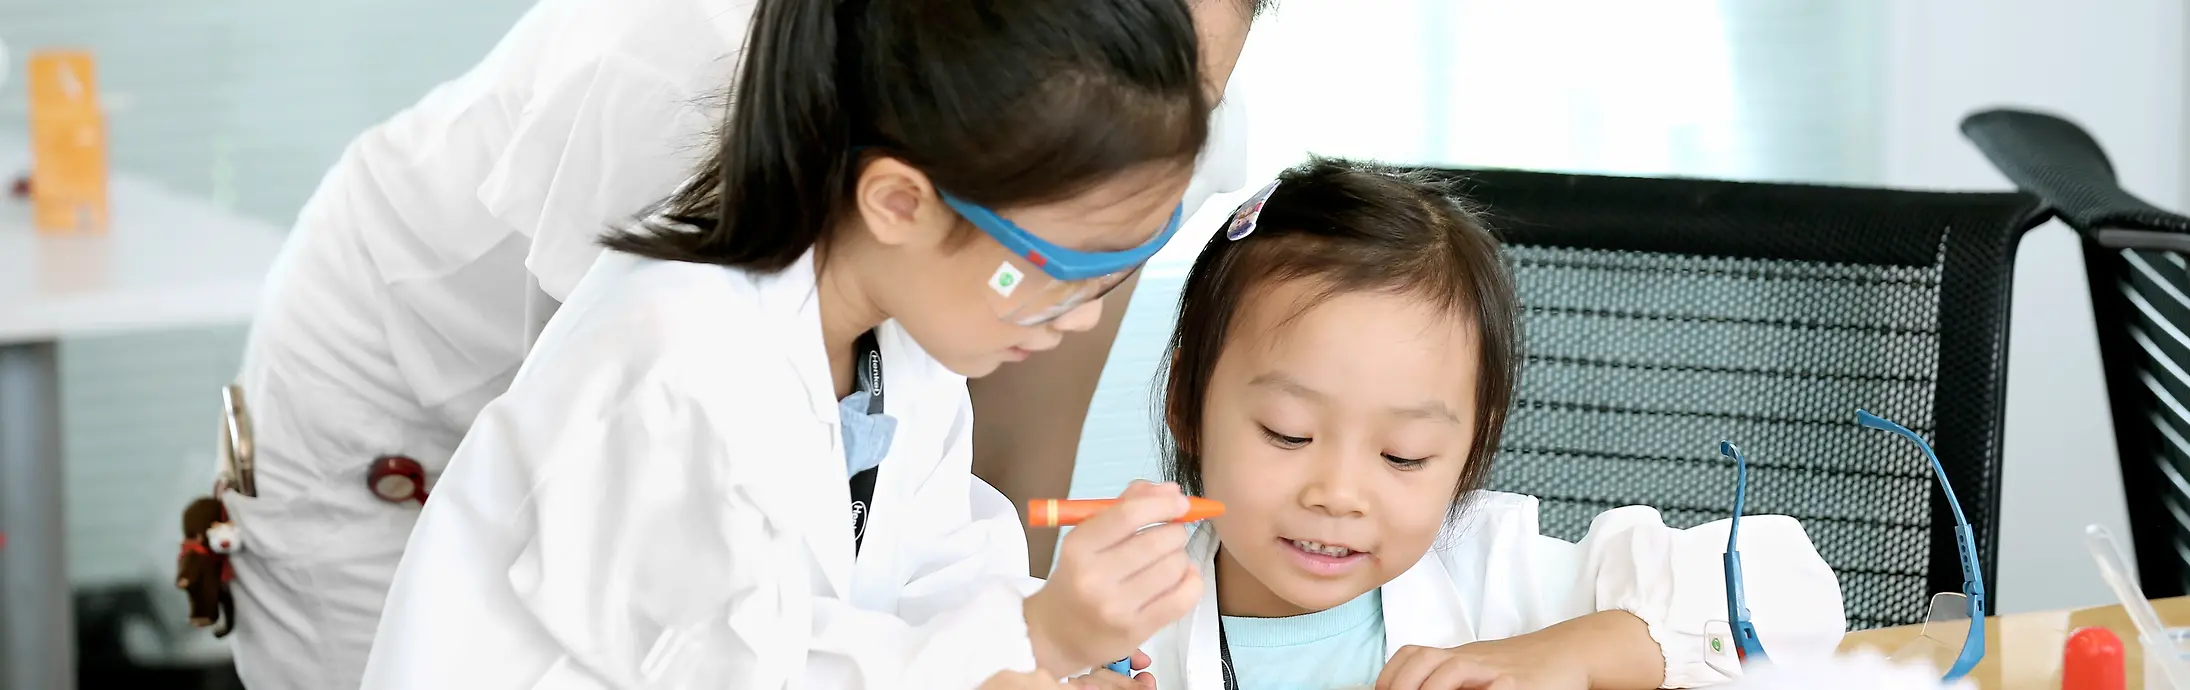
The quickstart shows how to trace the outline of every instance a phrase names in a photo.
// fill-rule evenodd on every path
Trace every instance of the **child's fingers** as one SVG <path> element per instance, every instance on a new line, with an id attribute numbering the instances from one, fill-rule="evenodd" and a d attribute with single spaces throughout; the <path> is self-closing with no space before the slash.
<path id="1" fill-rule="evenodd" d="M 1186 616 L 1202 599 L 1204 592 L 1204 585 L 1199 569 L 1188 567 L 1182 576 L 1167 592 L 1144 608 L 1144 612 L 1149 614 L 1161 625 L 1167 625 Z"/>
<path id="2" fill-rule="evenodd" d="M 1377 686 L 1379 690 L 1489 690 L 1493 688 L 1501 690 L 1512 687 L 1500 671 L 1465 658 L 1444 653 L 1440 650 L 1421 648 L 1403 660 L 1400 654 L 1395 654 L 1392 662 L 1386 666 Z"/>
<path id="3" fill-rule="evenodd" d="M 1427 648 L 1409 645 L 1395 652 L 1383 668 L 1375 685 L 1375 690 L 1420 690 L 1429 676 L 1435 669 L 1437 660 L 1426 654 Z"/>
<path id="4" fill-rule="evenodd" d="M 1051 678 L 1045 678 L 1041 672 L 1023 673 L 1004 671 L 992 676 L 979 686 L 979 690 L 1039 690 L 1045 688 L 1054 688 L 1059 685 Z"/>
<path id="5" fill-rule="evenodd" d="M 1161 558 L 1125 576 L 1118 584 L 1119 590 L 1136 611 L 1143 610 L 1165 599 L 1188 571 L 1196 569 L 1180 550 L 1173 557 Z"/>
<path id="6" fill-rule="evenodd" d="M 1120 572 L 1128 575 L 1168 560 L 1185 560 L 1185 550 L 1190 534 L 1186 526 L 1179 524 L 1166 524 L 1148 528 L 1118 543 L 1100 554 L 1098 558 L 1121 567 Z"/>
<path id="7" fill-rule="evenodd" d="M 1107 669 L 1098 669 L 1072 680 L 1073 688 L 1083 688 L 1087 690 L 1139 690 L 1139 685 L 1137 681 Z"/>
<path id="8" fill-rule="evenodd" d="M 1515 680 L 1496 669 L 1472 662 L 1462 657 L 1447 657 L 1442 664 L 1437 665 L 1421 685 L 1421 690 L 1515 690 Z"/>
<path id="9" fill-rule="evenodd" d="M 1148 669 L 1152 664 L 1152 659 L 1143 651 L 1136 649 L 1133 654 L 1129 657 L 1129 668 L 1136 671 L 1142 671 Z"/>
<path id="10" fill-rule="evenodd" d="M 1158 684 L 1154 674 L 1145 672 L 1134 675 L 1134 681 L 1140 690 L 1156 690 Z"/>

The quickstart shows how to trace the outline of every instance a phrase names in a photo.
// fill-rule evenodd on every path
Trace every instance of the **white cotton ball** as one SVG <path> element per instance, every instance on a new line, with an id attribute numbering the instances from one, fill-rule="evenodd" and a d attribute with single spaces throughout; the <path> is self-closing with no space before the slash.
<path id="1" fill-rule="evenodd" d="M 1894 662 L 1870 649 L 1853 654 L 1783 665 L 1762 665 L 1744 669 L 1744 677 L 1722 688 L 1726 690 L 1842 690 L 1862 687 L 1866 690 L 1938 690 L 1942 688 L 1974 690 L 1975 686 L 1966 677 L 1951 684 L 1943 684 L 1938 670 L 1929 664 L 1920 662 Z"/>

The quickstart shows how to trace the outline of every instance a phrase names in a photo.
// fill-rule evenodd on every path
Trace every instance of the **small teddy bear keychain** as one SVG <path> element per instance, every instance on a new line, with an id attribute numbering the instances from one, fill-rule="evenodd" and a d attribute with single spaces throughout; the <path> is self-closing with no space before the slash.
<path id="1" fill-rule="evenodd" d="M 228 521 L 224 506 L 214 497 L 200 497 L 186 507 L 182 521 L 184 538 L 178 558 L 176 586 L 190 596 L 190 621 L 196 627 L 209 627 L 222 623 L 214 632 L 215 637 L 225 637 L 234 627 L 234 604 L 229 584 L 235 578 L 229 556 L 241 546 L 236 527 Z"/>

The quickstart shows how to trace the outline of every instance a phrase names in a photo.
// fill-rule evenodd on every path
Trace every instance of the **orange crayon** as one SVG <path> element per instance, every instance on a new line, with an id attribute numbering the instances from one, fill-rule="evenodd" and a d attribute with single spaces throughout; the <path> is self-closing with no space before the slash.
<path id="1" fill-rule="evenodd" d="M 1030 525 L 1037 527 L 1062 527 L 1076 525 L 1117 503 L 1119 499 L 1035 499 L 1027 502 L 1027 519 Z M 1214 500 L 1189 496 L 1189 510 L 1172 523 L 1191 523 L 1221 516 L 1225 511 L 1224 504 Z"/>

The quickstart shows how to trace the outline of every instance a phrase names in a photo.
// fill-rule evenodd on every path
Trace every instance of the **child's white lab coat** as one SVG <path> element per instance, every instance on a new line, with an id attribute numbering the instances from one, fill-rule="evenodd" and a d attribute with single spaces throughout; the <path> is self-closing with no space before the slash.
<path id="1" fill-rule="evenodd" d="M 1520 635 L 1593 612 L 1625 609 L 1645 621 L 1666 658 L 1666 688 L 1686 688 L 1721 683 L 1739 675 L 1738 662 L 1728 630 L 1721 558 L 1728 538 L 1726 520 L 1682 530 L 1665 527 L 1654 509 L 1634 505 L 1598 515 L 1587 535 L 1578 545 L 1539 534 L 1537 499 L 1522 495 L 1484 491 L 1475 493 L 1451 547 L 1434 551 L 1382 589 L 1387 657 L 1405 645 L 1445 648 Z M 1831 656 L 1847 626 L 1838 582 L 1797 521 L 1785 516 L 1744 516 L 1741 541 L 1746 599 L 1763 644 L 1775 660 L 1797 661 Z M 1148 646 L 1160 689 L 1223 690 L 1214 563 L 1217 547 L 1214 530 L 1200 529 L 1190 541 L 1189 552 L 1203 570 L 1207 589 L 1195 612 L 1161 632 Z"/>
<path id="2" fill-rule="evenodd" d="M 863 546 L 855 560 L 850 495 L 831 370 L 824 351 L 811 255 L 777 275 L 605 253 L 546 329 L 509 392 L 486 407 L 430 499 L 394 580 L 365 675 L 366 689 L 711 687 L 740 688 L 972 687 L 999 670 L 1035 668 L 1022 611 L 1026 551 L 1022 528 L 1009 501 L 970 474 L 971 411 L 964 380 L 930 357 L 893 321 L 879 329 L 889 413 L 899 421 L 878 479 Z M 700 666 L 719 675 L 678 675 Z"/>
<path id="3" fill-rule="evenodd" d="M 351 142 L 301 212 L 266 287 L 239 377 L 256 423 L 258 497 L 224 496 L 246 544 L 235 560 L 239 622 L 233 638 L 239 674 L 251 688 L 334 690 L 356 686 L 379 611 L 418 510 L 416 504 L 385 504 L 366 491 L 365 468 L 379 454 L 414 457 L 434 482 L 482 407 L 506 389 L 539 325 L 593 263 L 601 235 L 667 195 L 708 157 L 746 35 L 754 0 L 539 0 L 479 64 Z M 1244 184 L 1243 111 L 1234 92 L 1212 118 L 1212 135 L 1187 197 L 1189 215 L 1211 194 Z"/>

